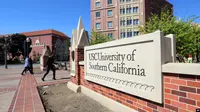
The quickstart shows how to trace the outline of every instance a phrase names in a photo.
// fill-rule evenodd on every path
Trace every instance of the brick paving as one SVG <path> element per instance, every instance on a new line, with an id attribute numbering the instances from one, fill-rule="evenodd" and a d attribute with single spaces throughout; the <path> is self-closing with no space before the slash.
<path id="1" fill-rule="evenodd" d="M 10 88 L 0 88 L 0 92 L 3 91 L 9 91 L 16 90 L 16 91 L 13 97 L 12 101 L 10 101 L 10 105 L 8 109 L 8 112 L 45 112 L 43 105 L 38 92 L 37 90 L 37 86 L 48 86 L 48 85 L 64 83 L 68 82 L 70 77 L 69 76 L 69 72 L 67 71 L 57 71 L 56 80 L 50 80 L 52 79 L 52 75 L 51 73 L 44 79 L 47 81 L 41 81 L 41 76 L 42 78 L 43 74 L 37 74 L 33 75 L 27 74 L 22 77 L 20 82 L 18 88 L 14 87 Z M 5 78 L 1 80 L 7 80 Z M 14 79 L 12 78 L 7 78 L 10 79 Z"/>
<path id="2" fill-rule="evenodd" d="M 6 77 L 0 78 L 1 81 L 5 81 L 12 80 L 20 79 L 22 77 L 20 76 L 21 77 L 18 76 L 16 77 Z"/>
<path id="3" fill-rule="evenodd" d="M 45 82 L 41 81 L 41 77 L 43 76 L 44 72 L 38 71 L 40 70 L 35 69 L 35 73 L 34 76 L 29 74 L 24 75 L 23 77 L 20 75 L 23 68 L 14 68 L 4 69 L 0 68 L 0 112 L 45 112 L 44 109 L 43 105 L 38 92 L 37 90 L 37 86 L 46 86 L 54 84 L 65 83 L 69 81 L 70 75 L 69 76 L 69 71 L 61 70 L 56 71 L 56 79 L 58 80 L 52 80 L 52 72 L 49 73 L 45 79 Z"/>
<path id="4" fill-rule="evenodd" d="M 43 105 L 38 92 L 37 89 L 37 84 L 33 75 L 27 74 L 26 75 L 22 77 L 21 81 L 16 98 L 14 105 L 13 111 L 16 112 L 45 112 Z"/>
<path id="5" fill-rule="evenodd" d="M 0 88 L 0 95 L 3 94 L 14 91 L 18 90 L 17 89 L 17 87 L 13 87 L 9 88 Z"/>

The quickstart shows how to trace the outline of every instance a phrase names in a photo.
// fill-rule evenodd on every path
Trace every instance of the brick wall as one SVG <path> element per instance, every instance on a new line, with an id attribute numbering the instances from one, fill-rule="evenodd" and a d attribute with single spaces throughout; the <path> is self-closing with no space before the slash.
<path id="1" fill-rule="evenodd" d="M 43 35 L 45 36 L 31 37 L 32 43 L 34 45 L 36 44 L 36 40 L 39 40 L 40 42 L 41 43 L 45 43 L 48 47 L 49 45 L 51 52 L 52 50 L 52 36 L 50 35 Z M 44 46 L 35 46 L 32 48 L 32 51 L 35 51 L 37 53 L 42 54 L 42 53 Z"/>
<path id="2" fill-rule="evenodd" d="M 84 66 L 82 65 L 78 65 L 77 63 L 77 68 L 78 72 L 76 74 L 76 79 L 72 77 L 72 83 L 74 80 L 78 82 L 78 79 L 80 79 L 80 83 L 79 84 L 84 86 L 96 92 L 116 101 L 131 108 L 140 112 L 195 112 L 196 108 L 200 108 L 200 76 L 191 75 L 173 74 L 164 73 L 163 82 L 164 99 L 164 103 L 161 105 L 141 98 L 118 91 L 98 84 L 85 80 L 84 75 Z M 76 50 L 78 53 L 78 55 L 83 55 L 75 57 L 79 60 L 82 60 L 84 55 L 83 54 L 83 49 L 81 50 Z"/>
<path id="3" fill-rule="evenodd" d="M 84 60 L 84 48 L 76 48 L 75 52 L 76 52 L 77 55 L 74 56 L 76 56 L 75 59 L 76 67 L 76 71 L 75 75 L 76 73 L 75 77 L 71 77 L 71 79 L 70 80 L 74 83 L 78 85 L 80 85 L 80 77 L 79 79 L 80 75 L 80 68 L 79 70 L 80 66 L 79 68 L 79 62 Z M 70 61 L 71 59 L 71 52 L 70 54 Z"/>
<path id="4" fill-rule="evenodd" d="M 93 83 L 84 79 L 84 66 L 79 66 L 80 71 L 81 85 L 82 85 L 109 98 L 114 100 L 129 107 L 139 111 L 140 112 L 173 112 L 171 111 L 180 112 L 189 112 L 187 111 L 195 112 L 196 108 L 200 108 L 200 77 L 194 76 L 185 75 L 169 74 L 164 74 L 164 104 L 162 105 L 157 104 L 150 101 L 145 100 L 119 91 L 106 87 L 100 85 L 95 83 Z"/>

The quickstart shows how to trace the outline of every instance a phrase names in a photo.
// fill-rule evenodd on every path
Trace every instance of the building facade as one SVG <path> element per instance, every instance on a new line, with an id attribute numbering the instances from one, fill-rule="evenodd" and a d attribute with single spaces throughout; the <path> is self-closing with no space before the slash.
<path id="1" fill-rule="evenodd" d="M 32 52 L 31 50 L 30 56 L 31 56 L 33 60 L 38 61 L 43 52 L 44 48 L 48 46 L 51 52 L 53 51 L 57 61 L 68 61 L 69 59 L 69 47 L 68 42 L 69 44 L 70 38 L 68 36 L 61 32 L 55 30 L 49 29 L 51 30 L 43 30 L 28 32 L 18 33 L 20 34 L 24 34 L 26 37 L 31 39 L 32 43 L 31 48 L 32 46 Z M 4 51 L 1 47 L 0 49 L 0 64 L 4 64 L 4 58 L 5 60 Z M 4 36 L 5 35 L 0 35 L 1 40 Z M 18 58 L 23 59 L 23 57 L 22 55 Z M 9 59 L 9 58 L 10 57 L 6 58 Z"/>
<path id="2" fill-rule="evenodd" d="M 168 1 L 164 0 L 91 0 L 91 29 L 97 32 L 102 32 L 115 39 L 126 38 L 136 36 L 140 34 L 138 30 L 138 26 L 141 26 L 145 24 L 145 23 L 151 15 L 152 13 L 156 13 L 158 14 L 161 10 L 166 5 L 171 8 L 174 7 Z"/>
<path id="3" fill-rule="evenodd" d="M 30 54 L 32 56 L 38 56 L 40 57 L 42 55 L 44 47 L 47 46 L 50 48 L 50 51 L 54 51 L 57 61 L 64 61 L 68 60 L 69 52 L 69 45 L 67 45 L 67 40 L 68 42 L 70 38 L 66 35 L 65 34 L 55 30 L 39 30 L 41 31 L 25 32 L 21 34 L 23 34 L 27 37 L 31 39 L 32 41 L 32 46 L 31 44 L 32 50 Z"/>

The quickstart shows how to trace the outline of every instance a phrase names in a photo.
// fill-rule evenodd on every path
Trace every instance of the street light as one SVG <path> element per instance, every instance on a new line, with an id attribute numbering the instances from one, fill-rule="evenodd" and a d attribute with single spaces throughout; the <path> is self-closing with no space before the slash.
<path id="1" fill-rule="evenodd" d="M 8 69 L 7 64 L 7 41 L 9 36 L 7 34 L 4 38 L 5 42 L 5 46 L 4 44 L 5 50 L 5 69 Z"/>
<path id="2" fill-rule="evenodd" d="M 26 38 L 26 42 L 27 42 L 26 46 L 27 52 L 27 56 L 29 56 L 29 46 L 31 41 L 30 38 Z"/>
<path id="3" fill-rule="evenodd" d="M 29 50 L 31 42 L 31 39 L 30 38 L 26 38 L 26 40 L 24 40 L 24 57 L 27 57 L 29 54 Z"/>

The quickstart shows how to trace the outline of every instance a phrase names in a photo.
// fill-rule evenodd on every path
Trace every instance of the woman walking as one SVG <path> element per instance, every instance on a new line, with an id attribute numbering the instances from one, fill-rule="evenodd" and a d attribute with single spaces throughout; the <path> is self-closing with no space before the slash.
<path id="1" fill-rule="evenodd" d="M 51 69 L 53 72 L 53 80 L 56 80 L 55 76 L 56 72 L 56 70 L 54 64 L 57 64 L 54 62 L 54 58 L 53 53 L 51 53 L 48 59 L 47 64 L 47 70 L 43 77 L 41 79 L 43 82 L 46 76 L 49 72 Z"/>

